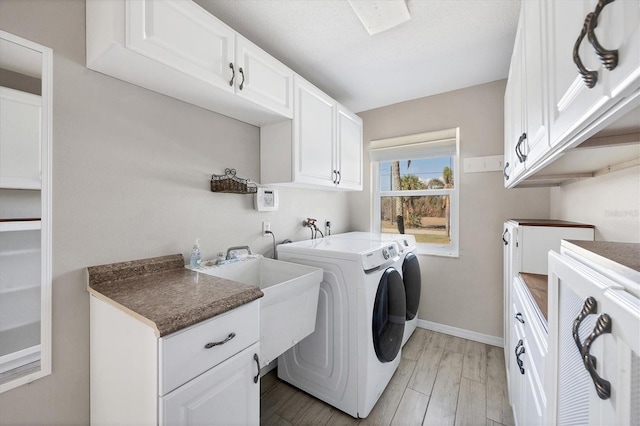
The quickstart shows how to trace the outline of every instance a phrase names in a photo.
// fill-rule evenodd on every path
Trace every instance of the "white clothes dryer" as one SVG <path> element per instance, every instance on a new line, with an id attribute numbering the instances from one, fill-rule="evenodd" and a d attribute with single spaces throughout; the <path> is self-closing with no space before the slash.
<path id="1" fill-rule="evenodd" d="M 406 302 L 406 320 L 402 346 L 404 346 L 417 327 L 418 316 L 417 317 L 420 300 L 421 290 L 421 272 L 419 262 L 417 255 L 418 253 L 416 241 L 414 236 L 410 234 L 395 234 L 364 232 L 348 232 L 350 233 L 335 234 L 331 237 L 337 238 L 354 240 L 365 240 L 386 242 L 389 241 L 396 241 L 399 245 L 402 263 L 401 274 L 405 286 Z"/>
<path id="2" fill-rule="evenodd" d="M 400 361 L 400 352 L 406 314 L 404 286 L 398 269 L 402 267 L 398 244 L 394 241 L 385 242 L 362 240 L 353 240 L 325 237 L 325 238 L 282 245 L 278 246 L 278 256 L 280 260 L 323 268 L 323 279 L 320 290 L 315 331 L 284 354 L 278 358 L 278 377 L 354 417 L 366 418 L 389 382 Z"/>

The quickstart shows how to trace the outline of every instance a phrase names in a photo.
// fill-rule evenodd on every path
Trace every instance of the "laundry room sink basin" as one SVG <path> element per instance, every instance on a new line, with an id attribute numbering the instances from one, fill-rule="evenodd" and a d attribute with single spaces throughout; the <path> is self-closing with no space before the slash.
<path id="1" fill-rule="evenodd" d="M 213 266 L 201 266 L 198 271 L 207 274 L 247 284 L 258 286 L 264 292 L 264 297 L 260 299 L 260 343 L 261 347 L 260 366 L 264 367 L 298 342 L 313 332 L 315 327 L 319 290 L 323 275 L 323 269 L 260 257 L 252 257 L 237 262 Z"/>

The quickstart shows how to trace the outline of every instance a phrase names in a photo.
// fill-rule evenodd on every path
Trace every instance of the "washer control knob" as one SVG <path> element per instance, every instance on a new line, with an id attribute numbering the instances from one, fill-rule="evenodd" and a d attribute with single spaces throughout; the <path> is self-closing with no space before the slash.
<path id="1" fill-rule="evenodd" d="M 383 258 L 386 260 L 389 259 L 390 255 L 388 249 L 384 248 L 382 251 Z"/>

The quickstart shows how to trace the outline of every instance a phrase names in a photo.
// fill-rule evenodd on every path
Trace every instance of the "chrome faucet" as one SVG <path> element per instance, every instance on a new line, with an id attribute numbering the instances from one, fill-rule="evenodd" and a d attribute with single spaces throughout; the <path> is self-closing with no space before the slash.
<path id="1" fill-rule="evenodd" d="M 231 247 L 227 249 L 226 259 L 229 260 L 231 259 L 230 254 L 232 251 L 237 250 L 246 250 L 249 255 L 252 255 L 252 251 L 251 251 L 250 247 L 245 245 L 246 246 L 237 246 Z"/>

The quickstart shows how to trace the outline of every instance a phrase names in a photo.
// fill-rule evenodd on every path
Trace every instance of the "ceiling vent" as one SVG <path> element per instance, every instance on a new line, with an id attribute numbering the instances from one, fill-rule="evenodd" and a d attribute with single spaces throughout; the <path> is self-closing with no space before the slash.
<path id="1" fill-rule="evenodd" d="M 409 20 L 410 16 L 405 0 L 347 0 L 370 35 L 373 35 L 387 30 Z"/>

